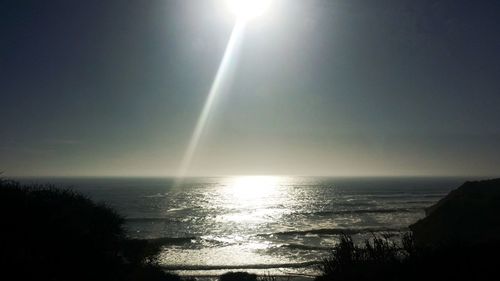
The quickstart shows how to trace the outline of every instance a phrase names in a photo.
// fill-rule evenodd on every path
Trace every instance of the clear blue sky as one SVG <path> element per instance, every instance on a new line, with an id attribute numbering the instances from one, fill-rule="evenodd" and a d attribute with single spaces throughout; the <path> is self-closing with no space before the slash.
<path id="1" fill-rule="evenodd" d="M 306 0 L 276 0 L 269 12 L 248 24 L 234 67 L 233 80 L 218 98 L 189 170 L 188 175 L 267 174 L 318 175 L 499 175 L 500 160 L 500 1 L 432 0 Z M 221 60 L 234 23 L 222 0 L 122 1 L 115 0 L 47 1 L 0 0 L 0 168 L 6 176 L 80 175 L 161 176 L 174 175 L 179 166 Z"/>

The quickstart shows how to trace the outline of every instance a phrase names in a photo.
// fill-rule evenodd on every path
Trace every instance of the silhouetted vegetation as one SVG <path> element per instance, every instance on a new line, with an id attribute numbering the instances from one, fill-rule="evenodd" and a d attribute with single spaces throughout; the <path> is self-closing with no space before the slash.
<path id="1" fill-rule="evenodd" d="M 404 234 L 399 242 L 384 236 L 374 236 L 370 239 L 365 240 L 364 244 L 355 244 L 350 236 L 346 235 L 342 236 L 339 243 L 334 247 L 329 257 L 324 259 L 320 267 L 322 275 L 316 278 L 317 281 L 333 280 L 340 281 L 355 280 L 359 281 L 366 280 L 490 280 L 498 280 L 498 253 L 500 253 L 500 244 L 469 245 L 459 244 L 452 245 L 450 244 L 433 247 L 418 247 L 411 234 Z"/>
<path id="2" fill-rule="evenodd" d="M 500 280 L 499 266 L 500 244 L 500 179 L 474 182 L 467 182 L 434 205 L 427 209 L 427 217 L 410 226 L 412 234 L 403 235 L 400 241 L 396 242 L 388 237 L 377 236 L 365 241 L 363 245 L 356 245 L 350 236 L 343 235 L 329 257 L 323 260 L 321 268 L 322 276 L 318 277 L 316 281 L 331 280 L 439 280 Z"/>
<path id="3" fill-rule="evenodd" d="M 268 273 L 269 274 L 266 274 L 259 276 L 258 280 L 261 281 L 277 281 L 278 279 L 277 277 Z M 289 278 L 283 279 L 283 277 L 281 280 L 289 281 L 291 279 Z"/>
<path id="4" fill-rule="evenodd" d="M 178 276 L 165 273 L 157 264 L 156 258 L 161 246 L 142 240 L 127 239 L 123 227 L 124 219 L 110 208 L 104 205 L 96 204 L 84 196 L 69 190 L 57 189 L 51 186 L 25 186 L 13 181 L 0 180 L 0 220 L 2 227 L 0 234 L 0 262 L 2 269 L 1 273 L 3 277 L 11 276 L 10 280 L 170 280 L 181 280 Z"/>
<path id="5" fill-rule="evenodd" d="M 257 281 L 257 275 L 248 273 L 246 272 L 229 272 L 224 274 L 219 277 L 219 281 Z"/>

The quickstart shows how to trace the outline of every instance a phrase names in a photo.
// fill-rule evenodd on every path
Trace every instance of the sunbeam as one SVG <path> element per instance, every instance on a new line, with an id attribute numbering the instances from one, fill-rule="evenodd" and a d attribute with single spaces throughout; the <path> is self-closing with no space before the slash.
<path id="1" fill-rule="evenodd" d="M 199 117 L 184 155 L 179 169 L 177 175 L 178 180 L 182 180 L 185 176 L 197 147 L 202 134 L 206 125 L 216 99 L 224 85 L 228 82 L 227 79 L 231 73 L 231 65 L 235 60 L 237 52 L 242 41 L 246 23 L 243 19 L 236 22 L 236 23 L 232 31 L 225 51 L 222 60 L 212 84 L 206 101 Z"/>

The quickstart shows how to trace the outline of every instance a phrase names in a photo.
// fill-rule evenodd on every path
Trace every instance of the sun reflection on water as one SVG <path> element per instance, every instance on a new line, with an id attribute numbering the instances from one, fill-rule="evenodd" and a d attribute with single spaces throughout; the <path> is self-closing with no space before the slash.
<path id="1" fill-rule="evenodd" d="M 256 200 L 262 199 L 276 194 L 279 185 L 283 180 L 283 178 L 276 176 L 241 176 L 239 177 L 235 177 L 230 179 L 226 191 L 229 194 L 233 195 L 235 200 L 240 200 L 244 202 L 252 202 Z"/>
<path id="2" fill-rule="evenodd" d="M 286 196 L 286 191 L 279 185 L 283 183 L 284 178 L 275 176 L 242 176 L 230 178 L 221 191 L 222 193 L 224 208 L 226 212 L 217 218 L 221 221 L 229 221 L 243 223 L 264 223 L 280 216 L 284 210 L 275 207 L 281 203 Z"/>
<path id="3" fill-rule="evenodd" d="M 165 268 L 186 275 L 213 276 L 231 270 L 243 270 L 262 274 L 268 272 L 275 274 L 316 274 L 316 267 L 312 263 L 329 253 L 329 249 L 337 243 L 340 231 L 357 233 L 356 240 L 371 236 L 371 229 L 400 229 L 421 217 L 423 207 L 440 196 L 442 191 L 423 191 L 419 194 L 403 185 L 394 191 L 385 187 L 385 182 L 376 182 L 374 187 L 366 185 L 364 181 L 357 185 L 345 187 L 327 179 L 282 176 L 240 176 L 234 177 L 193 178 L 183 183 L 182 188 L 161 189 L 148 186 L 133 192 L 119 202 L 126 202 L 122 210 L 134 218 L 127 223 L 134 237 L 150 239 L 161 238 L 166 241 L 158 261 Z M 118 198 L 114 193 L 110 193 L 109 198 Z M 137 202 L 137 195 L 144 195 Z M 409 213 L 409 207 L 416 210 Z"/>

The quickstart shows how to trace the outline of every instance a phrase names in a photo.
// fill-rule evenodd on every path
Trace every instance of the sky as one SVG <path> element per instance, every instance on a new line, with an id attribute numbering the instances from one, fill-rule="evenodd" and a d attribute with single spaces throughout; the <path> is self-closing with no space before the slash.
<path id="1" fill-rule="evenodd" d="M 237 48 L 229 59 L 230 69 L 216 98 L 185 174 L 192 176 L 239 175 L 404 176 L 499 176 L 500 161 L 500 1 L 432 0 L 274 0 L 267 13 L 248 22 Z M 223 0 L 126 0 L 46 1 L 0 0 L 0 169 L 5 176 L 176 176 L 222 60 L 236 20 Z"/>

